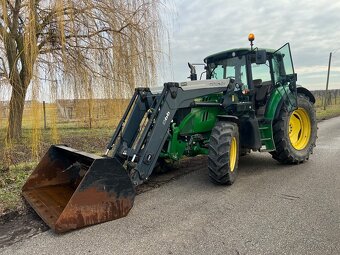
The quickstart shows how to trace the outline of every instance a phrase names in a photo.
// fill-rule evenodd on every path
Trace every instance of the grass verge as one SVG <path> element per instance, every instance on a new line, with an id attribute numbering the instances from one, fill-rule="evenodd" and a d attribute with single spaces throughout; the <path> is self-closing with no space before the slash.
<path id="1" fill-rule="evenodd" d="M 22 202 L 20 192 L 21 194 L 21 189 L 23 185 L 29 176 L 32 170 L 35 166 L 37 162 L 32 162 L 28 163 L 22 163 L 15 165 L 11 166 L 6 171 L 0 172 L 0 215 L 7 211 L 16 210 L 20 210 L 22 207 Z"/>
<path id="2" fill-rule="evenodd" d="M 340 105 L 328 105 L 325 111 L 323 108 L 324 107 L 320 107 L 316 108 L 316 112 L 317 118 L 318 121 L 323 120 L 329 119 L 338 116 L 340 116 Z"/>

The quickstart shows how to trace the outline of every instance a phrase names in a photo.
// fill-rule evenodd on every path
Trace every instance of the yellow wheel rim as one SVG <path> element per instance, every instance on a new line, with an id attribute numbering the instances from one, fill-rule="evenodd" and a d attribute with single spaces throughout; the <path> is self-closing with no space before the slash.
<path id="1" fill-rule="evenodd" d="M 296 109 L 298 110 L 293 111 L 290 117 L 289 122 L 289 136 L 291 145 L 297 150 L 302 150 L 308 145 L 311 135 L 311 123 L 310 118 L 308 114 L 305 109 L 301 108 Z"/>
<path id="2" fill-rule="evenodd" d="M 235 137 L 232 137 L 230 148 L 230 156 L 229 163 L 230 171 L 233 172 L 235 167 L 237 156 L 237 142 Z"/>

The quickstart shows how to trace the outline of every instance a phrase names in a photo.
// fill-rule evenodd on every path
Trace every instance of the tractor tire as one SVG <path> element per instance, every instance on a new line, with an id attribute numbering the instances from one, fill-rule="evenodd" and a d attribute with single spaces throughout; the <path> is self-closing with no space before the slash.
<path id="1" fill-rule="evenodd" d="M 213 183 L 225 185 L 229 185 L 233 184 L 236 178 L 237 174 L 239 154 L 239 133 L 237 124 L 232 122 L 222 121 L 218 121 L 215 126 L 212 130 L 209 144 L 208 165 L 209 175 L 210 179 Z"/>
<path id="2" fill-rule="evenodd" d="M 273 158 L 283 164 L 299 164 L 309 159 L 309 155 L 313 153 L 317 137 L 317 125 L 315 109 L 311 101 L 305 96 L 301 94 L 298 94 L 298 108 L 292 112 L 288 112 L 284 106 L 281 108 L 278 119 L 273 124 L 273 134 L 276 150 L 277 151 L 271 152 Z"/>

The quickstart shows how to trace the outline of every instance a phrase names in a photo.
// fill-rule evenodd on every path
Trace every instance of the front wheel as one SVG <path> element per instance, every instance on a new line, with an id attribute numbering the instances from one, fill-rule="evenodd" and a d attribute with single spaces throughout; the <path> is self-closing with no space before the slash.
<path id="1" fill-rule="evenodd" d="M 237 173 L 238 166 L 239 152 L 239 133 L 237 124 L 232 122 L 222 121 L 218 121 L 213 129 L 211 133 L 209 147 L 208 162 L 209 176 L 212 182 L 219 184 L 230 185 L 235 181 Z"/>
<path id="2" fill-rule="evenodd" d="M 317 134 L 317 127 L 316 116 L 314 106 L 309 100 L 308 98 L 303 95 L 299 94 L 297 99 L 298 103 L 298 109 L 288 113 L 284 107 L 280 111 L 279 118 L 275 122 L 273 126 L 273 133 L 276 150 L 277 151 L 271 152 L 274 159 L 282 163 L 301 163 L 309 159 L 309 156 L 312 152 L 316 142 Z"/>

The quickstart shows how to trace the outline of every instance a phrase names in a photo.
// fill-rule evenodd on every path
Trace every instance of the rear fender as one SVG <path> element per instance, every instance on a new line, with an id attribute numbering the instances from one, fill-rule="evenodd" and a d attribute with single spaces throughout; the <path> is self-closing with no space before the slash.
<path id="1" fill-rule="evenodd" d="M 265 116 L 266 119 L 270 119 L 272 120 L 277 119 L 284 102 L 284 97 L 281 95 L 285 95 L 277 90 L 272 94 L 272 95 L 267 106 Z M 314 104 L 315 102 L 315 98 L 313 94 L 307 89 L 301 86 L 300 86 L 298 87 L 297 88 L 297 92 L 298 94 L 302 94 L 308 97 L 310 101 Z"/>
<path id="2" fill-rule="evenodd" d="M 297 88 L 297 93 L 299 94 L 303 94 L 308 97 L 310 101 L 314 104 L 316 100 L 315 99 L 314 95 L 307 89 L 301 86 L 300 86 L 298 87 Z"/>

